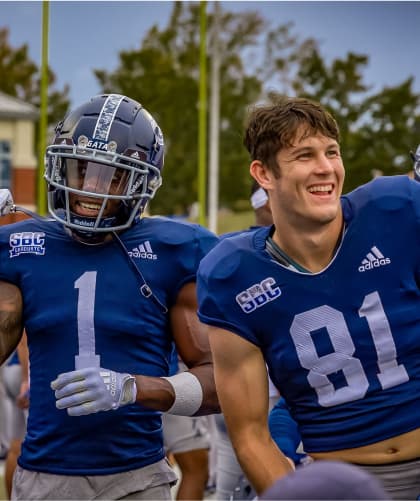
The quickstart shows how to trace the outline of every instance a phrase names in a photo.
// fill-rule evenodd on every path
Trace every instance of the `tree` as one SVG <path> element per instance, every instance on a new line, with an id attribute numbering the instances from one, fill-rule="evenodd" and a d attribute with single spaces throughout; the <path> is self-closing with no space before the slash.
<path id="1" fill-rule="evenodd" d="M 95 74 L 104 91 L 120 92 L 140 101 L 154 116 L 162 128 L 166 139 L 166 155 L 164 173 L 164 185 L 152 203 L 152 211 L 164 213 L 183 213 L 197 198 L 197 155 L 198 121 L 197 116 L 199 69 L 199 4 L 175 2 L 168 25 L 161 31 L 155 26 L 150 29 L 138 50 L 120 52 L 120 64 L 115 71 L 95 70 Z M 228 203 L 248 192 L 247 156 L 241 144 L 244 113 L 247 105 L 257 99 L 261 90 L 261 84 L 256 77 L 247 75 L 240 54 L 243 49 L 255 43 L 264 23 L 257 13 L 236 15 L 226 12 L 222 15 L 223 49 L 221 92 L 221 198 L 222 203 Z M 213 19 L 210 15 L 208 22 L 210 32 Z"/>
<path id="2" fill-rule="evenodd" d="M 34 62 L 29 57 L 27 43 L 21 46 L 16 48 L 10 46 L 9 39 L 9 32 L 8 28 L 0 28 L 0 73 L 2 76 L 0 80 L 0 90 L 6 94 L 23 100 L 37 107 L 40 105 L 40 70 Z M 69 87 L 67 84 L 62 91 L 55 89 L 56 78 L 54 73 L 49 69 L 48 124 L 55 124 L 63 115 L 68 108 L 69 104 Z"/>
<path id="3" fill-rule="evenodd" d="M 368 181 L 375 175 L 381 173 L 387 175 L 401 174 L 410 170 L 409 151 L 415 148 L 418 143 L 420 121 L 419 110 L 420 96 L 412 91 L 413 78 L 410 78 L 395 87 L 389 87 L 372 94 L 371 89 L 364 81 L 363 70 L 369 63 L 368 55 L 349 53 L 342 59 L 334 59 L 329 66 L 323 59 L 317 47 L 313 45 L 307 53 L 298 60 L 299 68 L 290 84 L 295 94 L 313 99 L 323 104 L 336 117 L 340 130 L 342 154 L 346 170 L 345 192 L 353 189 L 359 185 Z M 270 97 L 275 98 L 275 94 Z"/>
<path id="4" fill-rule="evenodd" d="M 409 156 L 410 150 L 415 150 L 420 141 L 420 116 L 418 112 L 419 96 L 412 89 L 413 79 L 409 78 L 396 87 L 386 87 L 379 92 L 369 97 L 364 101 L 363 114 L 359 120 L 359 126 L 352 135 L 349 151 L 352 156 L 349 160 L 351 177 L 347 185 L 349 189 L 369 180 L 374 172 L 392 175 L 408 172 L 412 169 L 412 162 Z"/>
<path id="5" fill-rule="evenodd" d="M 292 23 L 272 27 L 258 12 L 233 13 L 223 10 L 220 23 L 221 43 L 222 47 L 220 113 L 220 189 L 219 198 L 221 206 L 236 207 L 241 199 L 247 207 L 251 182 L 248 169 L 249 157 L 242 143 L 245 116 L 250 105 L 263 100 L 267 101 L 279 94 L 306 96 L 322 103 L 334 114 L 340 127 L 342 152 L 347 171 L 345 190 L 349 190 L 370 179 L 375 171 L 393 175 L 410 169 L 408 153 L 417 146 L 420 123 L 418 108 L 420 96 L 412 90 L 412 78 L 396 86 L 373 93 L 371 88 L 364 80 L 363 71 L 370 62 L 367 55 L 350 52 L 343 57 L 335 59 L 329 64 L 323 58 L 317 41 L 311 38 L 302 38 L 294 33 Z M 197 198 L 197 169 L 199 50 L 199 5 L 194 2 L 174 2 L 173 10 L 167 26 L 160 30 L 156 25 L 151 28 L 136 50 L 122 51 L 118 67 L 112 72 L 96 68 L 95 74 L 104 92 L 120 92 L 140 101 L 155 117 L 162 128 L 166 139 L 167 152 L 164 171 L 164 185 L 152 203 L 152 212 L 167 213 L 183 213 Z M 208 16 L 208 53 L 211 54 L 213 15 Z"/>

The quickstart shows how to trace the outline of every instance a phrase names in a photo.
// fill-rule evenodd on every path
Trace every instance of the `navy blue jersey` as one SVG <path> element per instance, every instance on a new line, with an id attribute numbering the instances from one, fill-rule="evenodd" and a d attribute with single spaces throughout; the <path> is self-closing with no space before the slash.
<path id="1" fill-rule="evenodd" d="M 172 341 L 169 315 L 165 310 L 173 305 L 182 286 L 196 279 L 196 272 L 201 258 L 217 241 L 217 237 L 198 225 L 176 222 L 163 218 L 145 218 L 120 235 L 125 251 L 116 240 L 100 246 L 87 246 L 72 239 L 60 224 L 50 221 L 27 220 L 0 228 L 0 279 L 16 284 L 23 293 L 24 319 L 30 355 L 31 383 L 31 399 L 28 428 L 19 463 L 24 468 L 50 473 L 83 475 L 106 474 L 129 470 L 153 463 L 164 457 L 160 413 L 137 404 L 127 405 L 118 410 L 71 418 L 65 410 L 57 410 L 50 383 L 58 374 L 93 365 L 121 372 L 151 376 L 168 376 Z M 144 280 L 154 295 L 147 297 Z M 130 257 L 138 267 L 144 279 L 136 272 Z"/>
<path id="2" fill-rule="evenodd" d="M 221 240 L 226 238 L 230 238 L 230 237 L 239 235 L 240 234 L 249 232 L 254 231 L 262 227 L 258 225 L 254 225 L 256 226 L 251 226 L 248 228 L 243 230 L 239 230 L 231 232 L 226 233 L 219 235 L 219 239 Z"/>
<path id="3" fill-rule="evenodd" d="M 169 376 L 172 376 L 177 374 L 179 370 L 179 365 L 177 349 L 174 343 L 170 356 L 169 361 Z"/>
<path id="4" fill-rule="evenodd" d="M 346 231 L 334 258 L 323 271 L 309 275 L 286 267 L 271 257 L 266 250 L 266 242 L 270 229 L 266 228 L 223 240 L 202 261 L 198 275 L 199 318 L 205 323 L 226 329 L 257 345 L 262 351 L 268 366 L 270 377 L 286 401 L 293 417 L 298 423 L 305 452 L 329 451 L 367 445 L 419 428 L 420 383 L 420 185 L 405 176 L 379 178 L 342 197 L 342 202 Z"/>

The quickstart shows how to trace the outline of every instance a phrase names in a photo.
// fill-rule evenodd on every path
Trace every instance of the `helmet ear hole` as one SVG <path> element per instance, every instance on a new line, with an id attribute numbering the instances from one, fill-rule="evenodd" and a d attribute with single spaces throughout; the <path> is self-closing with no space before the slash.
<path id="1" fill-rule="evenodd" d="M 106 94 L 94 97 L 71 112 L 57 125 L 54 143 L 47 147 L 45 177 L 48 187 L 48 206 L 50 214 L 58 221 L 72 230 L 88 234 L 121 231 L 130 227 L 162 184 L 161 173 L 164 155 L 164 144 L 162 132 L 152 116 L 137 102 L 127 97 L 117 94 Z"/>

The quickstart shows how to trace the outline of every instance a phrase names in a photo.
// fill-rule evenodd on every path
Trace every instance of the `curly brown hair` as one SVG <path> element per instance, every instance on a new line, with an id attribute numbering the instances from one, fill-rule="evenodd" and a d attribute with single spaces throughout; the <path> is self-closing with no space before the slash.
<path id="1" fill-rule="evenodd" d="M 264 164 L 278 177 L 279 173 L 279 167 L 276 161 L 277 152 L 285 147 L 290 147 L 296 141 L 318 133 L 331 138 L 339 142 L 339 127 L 331 114 L 318 103 L 305 98 L 291 97 L 279 97 L 274 104 L 258 105 L 251 109 L 248 119 L 243 142 L 251 156 L 251 160 L 259 160 Z M 297 133 L 302 134 L 298 139 Z"/>

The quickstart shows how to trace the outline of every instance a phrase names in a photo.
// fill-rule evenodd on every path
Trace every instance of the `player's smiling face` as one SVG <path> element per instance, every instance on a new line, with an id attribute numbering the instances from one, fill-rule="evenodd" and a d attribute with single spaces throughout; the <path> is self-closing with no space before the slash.
<path id="1" fill-rule="evenodd" d="M 69 186 L 90 193 L 97 193 L 103 195 L 117 195 L 123 193 L 127 177 L 126 173 L 113 167 L 98 163 L 79 160 L 67 160 L 67 174 Z M 71 211 L 76 214 L 86 217 L 97 217 L 102 207 L 104 198 L 72 193 L 70 193 L 69 198 Z M 120 206 L 120 201 L 115 199 L 111 199 L 107 201 L 102 217 L 113 216 Z"/>
<path id="2" fill-rule="evenodd" d="M 338 143 L 331 138 L 318 134 L 300 138 L 290 147 L 284 148 L 279 151 L 276 158 L 280 171 L 280 176 L 277 180 L 276 198 L 279 205 L 290 215 L 294 215 L 300 219 L 312 220 L 321 223 L 328 223 L 336 218 L 340 209 L 340 196 L 342 191 L 345 174 Z"/>

